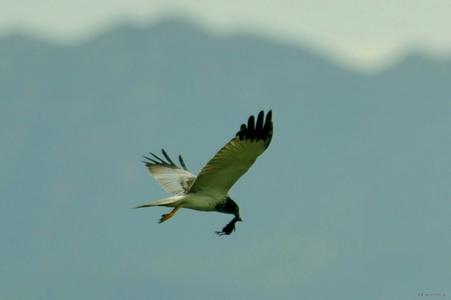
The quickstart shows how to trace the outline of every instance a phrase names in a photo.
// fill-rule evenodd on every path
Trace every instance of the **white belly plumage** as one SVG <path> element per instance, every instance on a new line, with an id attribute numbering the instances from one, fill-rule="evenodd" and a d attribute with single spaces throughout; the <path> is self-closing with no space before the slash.
<path id="1" fill-rule="evenodd" d="M 220 203 L 225 200 L 225 199 L 209 195 L 196 193 L 197 194 L 190 194 L 186 195 L 186 197 L 182 202 L 182 203 L 181 207 L 202 211 L 215 211 L 216 209 L 217 204 Z"/>

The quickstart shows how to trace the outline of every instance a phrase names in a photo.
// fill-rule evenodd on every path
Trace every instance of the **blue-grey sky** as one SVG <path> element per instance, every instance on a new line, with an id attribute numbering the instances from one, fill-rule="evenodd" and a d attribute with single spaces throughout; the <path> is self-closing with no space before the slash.
<path id="1" fill-rule="evenodd" d="M 257 32 L 295 43 L 306 44 L 330 55 L 335 59 L 358 68 L 378 68 L 390 62 L 408 49 L 414 48 L 440 55 L 448 55 L 451 51 L 451 0 L 412 0 L 408 1 L 400 0 L 385 1 L 367 0 L 344 0 L 340 1 L 320 0 L 303 0 L 299 1 L 287 0 L 274 1 L 258 0 L 223 1 L 169 0 L 132 0 L 128 1 L 114 0 L 82 0 L 78 1 L 66 0 L 24 0 L 20 1 L 2 0 L 0 14 L 0 32 L 4 34 L 14 29 L 28 30 L 57 39 L 68 40 L 84 37 L 120 21 L 151 22 L 164 16 L 174 14 L 187 16 L 219 33 L 243 30 Z"/>
<path id="2" fill-rule="evenodd" d="M 427 299 L 419 294 L 438 293 L 437 299 L 451 299 L 451 240 L 448 235 L 451 227 L 451 101 L 451 62 L 414 54 L 384 72 L 369 74 L 350 71 L 307 49 L 246 34 L 219 38 L 188 22 L 172 19 L 149 26 L 121 26 L 73 46 L 48 43 L 22 35 L 0 38 L 0 299 L 201 299 L 335 299 L 396 300 Z M 197 174 L 209 158 L 232 137 L 250 115 L 272 108 L 275 132 L 271 145 L 229 193 L 239 205 L 243 221 L 232 236 L 219 237 L 213 234 L 231 220 L 229 215 L 182 210 L 168 222 L 156 224 L 167 208 L 131 209 L 138 204 L 167 196 L 141 163 L 142 155 L 165 148 L 171 155 L 183 154 L 189 170 Z M 88 26 L 90 34 L 108 25 L 95 4 L 82 17 L 97 16 L 95 24 L 74 19 L 76 14 L 59 15 L 61 26 L 56 28 L 64 39 L 71 21 Z M 49 21 L 45 2 L 29 6 L 44 23 Z M 65 3 L 58 0 L 59 11 L 75 11 L 89 2 Z M 356 32 L 379 13 L 375 12 L 355 23 Z M 149 13 L 143 4 L 138 22 L 149 23 Z M 216 14 L 233 15 L 232 6 Z M 204 17 L 192 15 L 191 19 L 206 22 Z M 288 11 L 280 20 L 293 20 Z M 261 30 L 264 25 L 246 25 Z M 112 2 L 108 7 L 121 6 Z"/>

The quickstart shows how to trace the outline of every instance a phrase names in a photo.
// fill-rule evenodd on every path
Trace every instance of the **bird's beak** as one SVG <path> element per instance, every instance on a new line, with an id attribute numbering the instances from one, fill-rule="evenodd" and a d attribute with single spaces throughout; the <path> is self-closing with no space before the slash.
<path id="1" fill-rule="evenodd" d="M 242 220 L 240 216 L 235 216 L 235 220 L 238 222 L 241 222 Z"/>

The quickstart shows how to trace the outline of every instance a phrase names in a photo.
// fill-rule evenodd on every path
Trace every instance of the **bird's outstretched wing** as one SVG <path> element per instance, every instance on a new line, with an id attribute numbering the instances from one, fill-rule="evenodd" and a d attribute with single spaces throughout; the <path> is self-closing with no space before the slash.
<path id="1" fill-rule="evenodd" d="M 152 157 L 143 156 L 146 160 L 144 162 L 151 174 L 159 183 L 163 188 L 166 191 L 173 194 L 186 193 L 190 188 L 192 184 L 196 178 L 196 176 L 188 171 L 181 155 L 179 155 L 179 160 L 181 167 L 177 166 L 170 158 L 164 149 L 162 149 L 162 153 L 166 160 L 166 161 L 151 152 L 150 154 Z"/>
<path id="2" fill-rule="evenodd" d="M 221 194 L 225 196 L 234 183 L 248 170 L 255 161 L 258 156 L 262 154 L 269 145 L 271 141 L 273 131 L 272 114 L 271 110 L 265 116 L 262 110 L 258 115 L 256 122 L 254 116 L 249 117 L 247 124 L 242 124 L 240 129 L 234 138 L 229 141 L 223 148 L 219 150 L 213 158 L 206 164 L 197 177 L 189 192 L 189 193 L 201 191 L 211 192 L 217 194 Z"/>

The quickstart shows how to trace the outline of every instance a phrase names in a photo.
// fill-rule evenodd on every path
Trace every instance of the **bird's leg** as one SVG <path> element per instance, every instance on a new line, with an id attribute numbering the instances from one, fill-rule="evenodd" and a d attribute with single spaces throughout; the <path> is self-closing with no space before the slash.
<path id="1" fill-rule="evenodd" d="M 176 207 L 168 213 L 162 215 L 159 221 L 159 223 L 162 223 L 170 219 L 180 208 L 180 206 L 178 206 Z"/>

